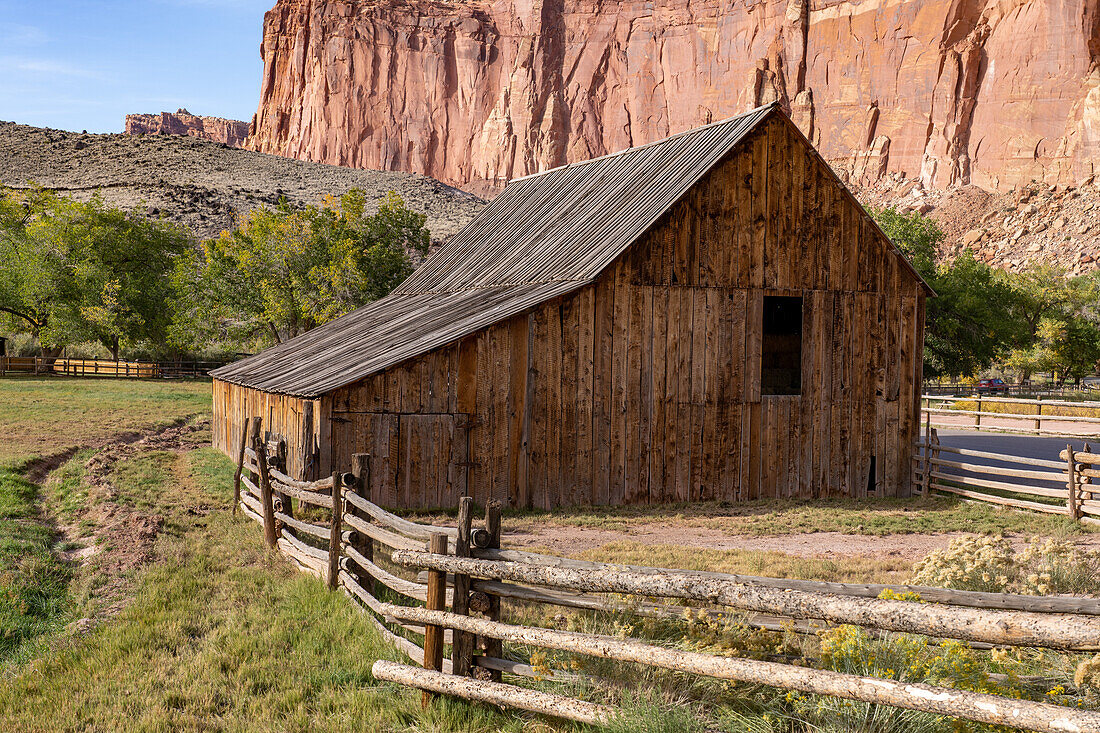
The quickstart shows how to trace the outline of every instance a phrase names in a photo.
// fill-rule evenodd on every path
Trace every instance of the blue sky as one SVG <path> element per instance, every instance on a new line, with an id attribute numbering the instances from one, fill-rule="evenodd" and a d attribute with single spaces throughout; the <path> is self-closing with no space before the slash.
<path id="1" fill-rule="evenodd" d="M 0 119 L 33 125 L 88 132 L 120 132 L 125 113 L 173 111 L 182 106 L 195 114 L 250 120 L 257 107 L 262 70 L 259 52 L 264 12 L 274 5 L 275 0 L 0 0 Z"/>

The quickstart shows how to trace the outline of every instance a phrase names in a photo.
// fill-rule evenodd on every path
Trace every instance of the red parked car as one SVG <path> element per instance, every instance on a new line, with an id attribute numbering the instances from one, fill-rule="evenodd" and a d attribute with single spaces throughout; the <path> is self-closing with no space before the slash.
<path id="1" fill-rule="evenodd" d="M 995 378 L 993 379 L 983 379 L 978 382 L 976 390 L 979 395 L 1008 395 L 1009 391 L 1009 386 L 1001 379 Z"/>

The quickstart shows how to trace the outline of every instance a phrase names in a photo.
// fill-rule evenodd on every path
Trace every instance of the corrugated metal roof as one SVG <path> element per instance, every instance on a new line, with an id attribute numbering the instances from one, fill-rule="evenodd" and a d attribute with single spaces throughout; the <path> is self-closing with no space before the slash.
<path id="1" fill-rule="evenodd" d="M 472 222 L 443 247 L 397 289 L 397 293 L 452 292 L 471 288 L 566 280 L 591 281 L 646 230 L 776 107 L 768 105 L 731 119 L 691 130 L 657 142 L 515 180 Z"/>
<path id="2" fill-rule="evenodd" d="M 541 284 L 480 288 L 460 292 L 391 295 L 367 305 L 340 318 L 257 354 L 210 372 L 215 378 L 265 391 L 308 397 L 321 395 L 486 327 L 556 296 L 584 285 L 573 280 Z"/>
<path id="3" fill-rule="evenodd" d="M 218 379 L 270 392 L 314 398 L 515 315 L 553 297 L 578 289 L 593 280 L 751 131 L 777 107 L 769 104 L 739 116 L 642 146 L 516 180 L 472 222 L 432 256 L 392 294 L 282 344 L 212 372 Z"/>

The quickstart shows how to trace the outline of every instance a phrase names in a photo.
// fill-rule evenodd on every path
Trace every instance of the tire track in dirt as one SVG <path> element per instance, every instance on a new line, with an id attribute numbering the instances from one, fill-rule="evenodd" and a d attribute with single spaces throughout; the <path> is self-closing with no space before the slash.
<path id="1" fill-rule="evenodd" d="M 209 428 L 209 417 L 191 422 L 179 420 L 156 430 L 125 433 L 83 448 L 70 448 L 28 464 L 25 475 L 36 483 L 47 482 L 51 473 L 82 449 L 92 447 L 96 452 L 84 462 L 85 473 L 81 483 L 87 492 L 78 516 L 66 518 L 47 506 L 42 507 L 61 543 L 80 545 L 77 549 L 59 552 L 61 558 L 77 565 L 97 580 L 86 605 L 90 615 L 70 623 L 68 630 L 74 633 L 85 633 L 103 621 L 118 614 L 131 600 L 135 571 L 153 560 L 155 542 L 164 522 L 162 517 L 122 502 L 112 476 L 118 464 L 146 453 L 161 451 L 180 453 L 197 448 L 199 444 L 189 439 L 195 434 Z"/>

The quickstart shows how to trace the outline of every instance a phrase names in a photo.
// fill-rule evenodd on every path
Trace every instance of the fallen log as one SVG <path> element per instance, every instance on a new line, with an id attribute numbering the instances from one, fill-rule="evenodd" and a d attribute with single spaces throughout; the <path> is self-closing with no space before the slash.
<path id="1" fill-rule="evenodd" d="M 512 625 L 440 611 L 381 604 L 384 615 L 389 619 L 435 624 L 508 641 L 707 676 L 714 678 L 745 682 L 956 717 L 978 722 L 1046 733 L 1085 733 L 1100 730 L 1100 713 L 1043 703 L 888 679 L 875 678 L 764 661 L 718 656 L 661 647 L 633 640 L 573 632 Z"/>
<path id="2" fill-rule="evenodd" d="M 384 660 L 377 660 L 372 667 L 372 674 L 376 679 L 395 682 L 427 691 L 524 710 L 592 725 L 597 725 L 609 721 L 613 714 L 611 708 L 562 696 L 496 682 L 481 681 L 468 677 L 462 677 L 426 669 L 421 669 Z"/>
<path id="3" fill-rule="evenodd" d="M 1100 620 L 1093 617 L 951 607 L 902 601 L 873 599 L 760 587 L 672 571 L 659 576 L 622 570 L 543 567 L 513 562 L 480 560 L 397 549 L 391 557 L 397 565 L 467 574 L 475 577 L 591 592 L 628 594 L 704 601 L 763 613 L 805 619 L 821 619 L 832 622 L 935 637 L 1004 645 L 1087 651 L 1100 650 Z"/>

